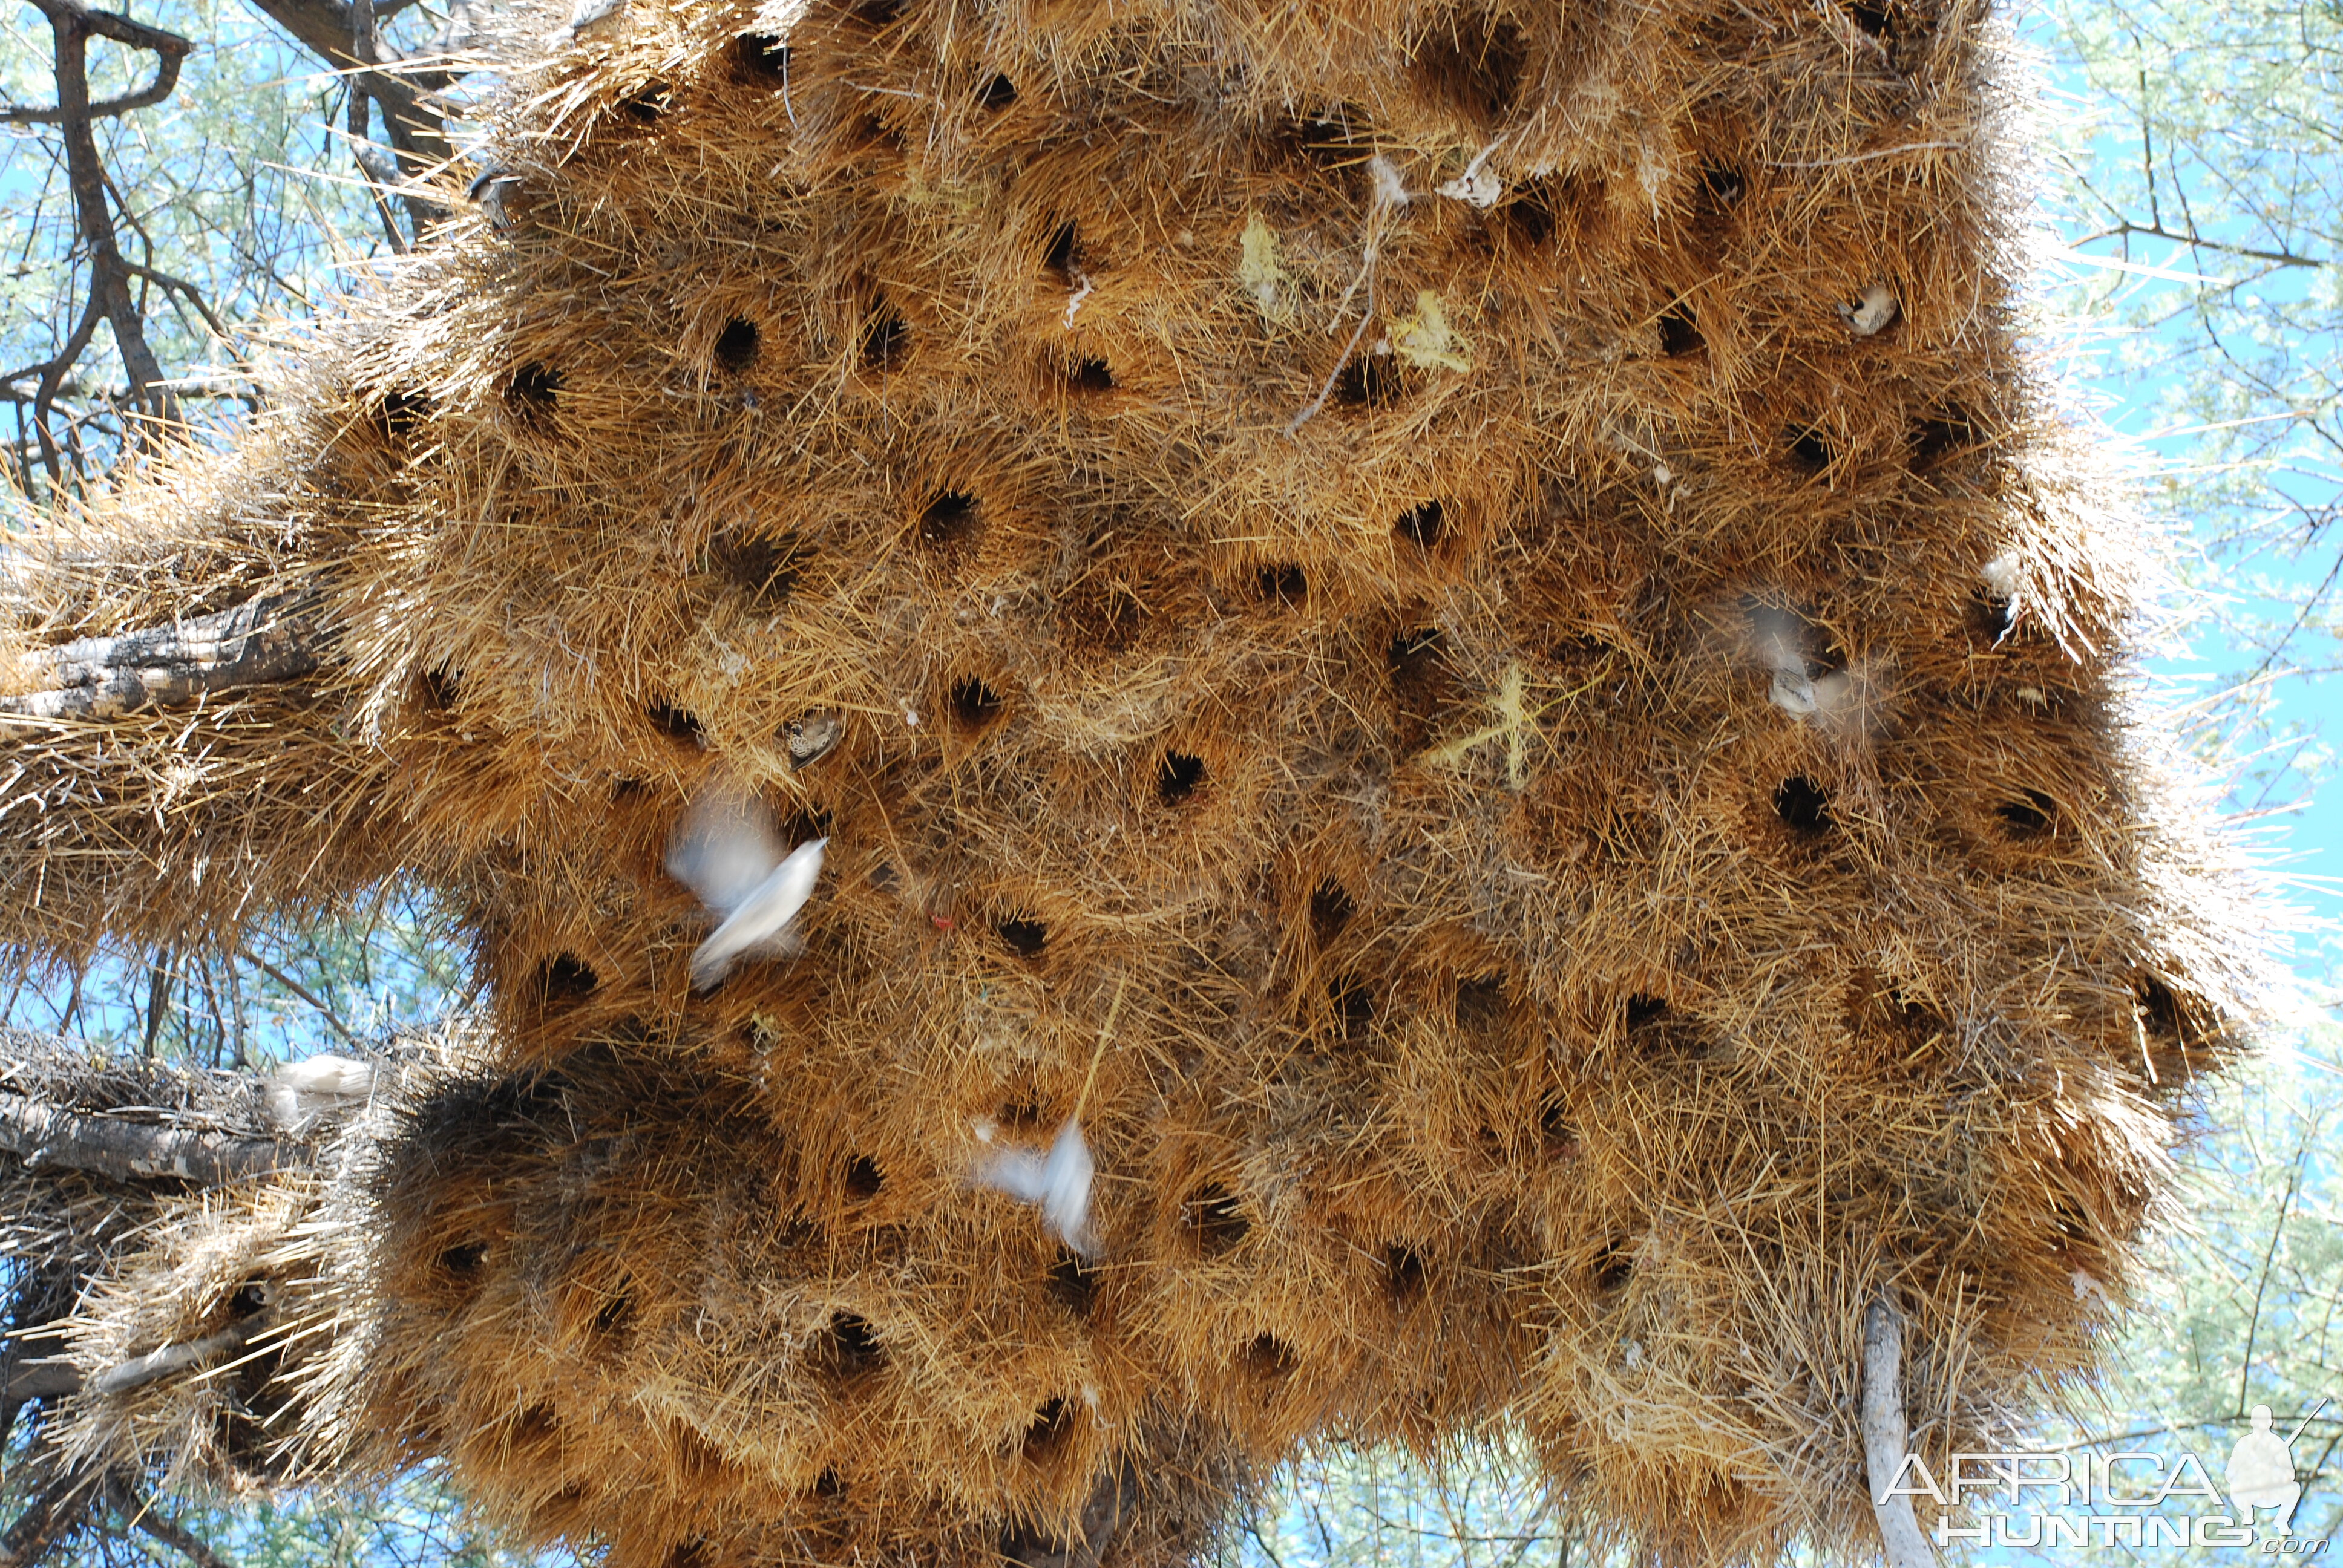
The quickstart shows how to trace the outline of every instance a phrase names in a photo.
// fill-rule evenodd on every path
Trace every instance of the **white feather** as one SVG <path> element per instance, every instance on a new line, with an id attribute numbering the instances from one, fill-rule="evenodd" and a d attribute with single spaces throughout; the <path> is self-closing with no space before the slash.
<path id="1" fill-rule="evenodd" d="M 998 1191 L 1018 1201 L 1038 1204 L 1044 1222 L 1071 1250 L 1086 1256 L 1096 1256 L 1099 1248 L 1090 1230 L 1088 1211 L 1095 1166 L 1077 1118 L 1069 1118 L 1059 1131 L 1046 1153 L 1019 1147 L 990 1147 L 980 1155 L 971 1176 L 976 1184 Z"/>
<path id="2" fill-rule="evenodd" d="M 693 954 L 691 965 L 695 989 L 710 990 L 724 978 L 735 960 L 754 950 L 777 945 L 788 951 L 793 940 L 788 928 L 809 900 L 818 882 L 827 838 L 809 841 L 792 851 L 745 896 Z"/>

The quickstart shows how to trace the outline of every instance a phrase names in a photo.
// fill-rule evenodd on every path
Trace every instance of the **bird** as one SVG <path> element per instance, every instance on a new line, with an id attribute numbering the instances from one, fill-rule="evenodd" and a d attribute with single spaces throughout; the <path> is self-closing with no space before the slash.
<path id="1" fill-rule="evenodd" d="M 785 854 L 771 812 L 748 790 L 724 787 L 704 797 L 675 829 L 666 860 L 667 869 L 724 919 L 691 956 L 691 973 L 695 989 L 705 992 L 721 982 L 737 959 L 763 952 L 793 953 L 803 945 L 790 927 L 818 885 L 828 837 L 809 840 Z"/>
<path id="2" fill-rule="evenodd" d="M 548 41 L 556 44 L 588 37 L 602 37 L 617 32 L 622 22 L 628 0 L 578 0 L 567 25 L 550 35 Z"/>
<path id="3" fill-rule="evenodd" d="M 1046 1153 L 1017 1146 L 987 1149 L 979 1157 L 971 1178 L 976 1184 L 995 1190 L 1021 1201 L 1039 1204 L 1044 1224 L 1071 1250 L 1085 1257 L 1099 1256 L 1100 1249 L 1089 1225 L 1089 1202 L 1096 1168 L 1080 1124 L 1078 1114 L 1062 1122 Z M 989 1122 L 977 1125 L 978 1139 L 989 1144 L 992 1131 Z"/>
<path id="4" fill-rule="evenodd" d="M 369 1100 L 375 1082 L 375 1069 L 371 1064 L 337 1054 L 321 1053 L 279 1065 L 270 1073 L 263 1097 L 264 1108 L 270 1120 L 283 1131 L 297 1137 L 305 1135 L 322 1121 Z"/>
<path id="5" fill-rule="evenodd" d="M 1835 308 L 1855 337 L 1865 337 L 1877 334 L 1894 322 L 1898 315 L 1897 300 L 1888 287 L 1882 284 L 1874 284 L 1863 288 L 1855 303 L 1840 303 Z"/>
<path id="6" fill-rule="evenodd" d="M 1768 699 L 1795 718 L 1803 719 L 1830 711 L 1845 701 L 1852 688 L 1851 677 L 1842 671 L 1814 677 L 1801 644 L 1804 624 L 1795 613 L 1785 609 L 1760 608 L 1750 612 L 1760 654 L 1775 672 Z"/>
<path id="7" fill-rule="evenodd" d="M 507 194 L 521 186 L 523 176 L 494 165 L 488 165 L 468 184 L 466 196 L 479 208 L 493 230 L 503 232 L 510 227 L 510 216 L 505 204 Z"/>

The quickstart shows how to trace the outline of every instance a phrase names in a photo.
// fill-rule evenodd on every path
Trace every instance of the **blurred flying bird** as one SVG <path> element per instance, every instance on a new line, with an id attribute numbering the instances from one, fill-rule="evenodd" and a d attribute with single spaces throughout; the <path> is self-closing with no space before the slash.
<path id="1" fill-rule="evenodd" d="M 2020 618 L 2022 604 L 2018 560 L 2014 552 L 2004 552 L 1987 562 L 1980 570 L 1980 575 L 1989 593 L 2004 602 L 2004 627 L 1996 644 L 2013 629 Z"/>
<path id="2" fill-rule="evenodd" d="M 1845 672 L 1832 672 L 1815 677 L 1802 644 L 1805 623 L 1791 610 L 1762 607 L 1750 612 L 1759 654 L 1775 672 L 1769 699 L 1793 717 L 1803 719 L 1827 712 L 1841 705 L 1851 693 L 1853 682 Z"/>
<path id="3" fill-rule="evenodd" d="M 320 1121 L 338 1112 L 366 1103 L 372 1091 L 376 1070 L 368 1063 L 332 1053 L 320 1053 L 278 1066 L 269 1076 L 264 1094 L 264 1107 L 271 1121 L 294 1136 L 305 1135 Z"/>
<path id="4" fill-rule="evenodd" d="M 1039 1204 L 1044 1223 L 1074 1252 L 1095 1257 L 1100 1250 L 1089 1226 L 1089 1203 L 1095 1166 L 1076 1115 L 1063 1122 L 1046 1153 L 1014 1146 L 988 1149 L 979 1155 L 972 1180 L 1021 1201 Z M 978 1123 L 978 1138 L 989 1143 L 993 1131 L 989 1123 Z"/>
<path id="5" fill-rule="evenodd" d="M 1885 285 L 1874 284 L 1864 288 L 1854 304 L 1841 303 L 1835 307 L 1855 336 L 1866 337 L 1876 334 L 1893 323 L 1898 315 L 1898 306 L 1894 295 Z"/>
<path id="6" fill-rule="evenodd" d="M 558 43 L 586 37 L 606 36 L 617 31 L 624 15 L 628 0 L 578 0 L 567 25 L 549 35 L 548 42 Z"/>
<path id="7" fill-rule="evenodd" d="M 702 799 L 679 825 L 669 843 L 666 869 L 725 919 L 692 955 L 691 966 L 694 989 L 707 991 L 722 980 L 736 959 L 765 953 L 793 954 L 803 943 L 789 928 L 818 884 L 827 837 L 809 841 L 786 854 L 770 810 L 747 790 L 724 788 Z"/>

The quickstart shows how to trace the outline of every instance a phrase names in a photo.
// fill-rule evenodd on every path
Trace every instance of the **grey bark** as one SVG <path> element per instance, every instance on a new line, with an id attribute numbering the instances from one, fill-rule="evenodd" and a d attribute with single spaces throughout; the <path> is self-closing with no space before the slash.
<path id="1" fill-rule="evenodd" d="M 1898 1310 L 1883 1295 L 1867 1308 L 1864 1327 L 1861 1425 L 1870 1496 L 1881 1532 L 1886 1568 L 1933 1568 L 1936 1557 L 1916 1520 L 1910 1496 L 1887 1494 L 1906 1460 L 1908 1440 L 1902 1376 L 1904 1323 Z"/>
<path id="2" fill-rule="evenodd" d="M 166 627 L 146 628 L 35 650 L 20 660 L 25 682 L 38 685 L 22 695 L 0 697 L 0 729 L 15 721 L 115 719 L 146 706 L 177 707 L 204 696 L 300 678 L 318 668 L 318 629 L 300 613 L 306 603 L 294 598 L 274 596 Z"/>
<path id="3" fill-rule="evenodd" d="M 33 1165 L 60 1166 L 91 1172 L 118 1181 L 171 1180 L 215 1186 L 277 1171 L 307 1169 L 311 1162 L 304 1153 L 271 1140 L 241 1138 L 75 1113 L 25 1096 L 0 1093 L 0 1148 Z"/>

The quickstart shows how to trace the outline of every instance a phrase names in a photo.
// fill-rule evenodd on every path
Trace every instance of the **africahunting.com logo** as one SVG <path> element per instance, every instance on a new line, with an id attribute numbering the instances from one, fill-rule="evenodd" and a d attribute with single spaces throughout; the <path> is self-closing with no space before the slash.
<path id="1" fill-rule="evenodd" d="M 1875 1501 L 1909 1497 L 1925 1528 L 1934 1504 L 1933 1539 L 1940 1548 L 2119 1548 L 2135 1552 L 2157 1547 L 2239 1548 L 2267 1554 L 2308 1557 L 2328 1553 L 2332 1538 L 2297 1536 L 2291 1530 L 2304 1493 L 2293 1462 L 2292 1443 L 2329 1402 L 2324 1399 L 2281 1436 L 2268 1405 L 2253 1406 L 2250 1429 L 2233 1443 L 2217 1488 L 2195 1452 L 1956 1452 L 1941 1478 L 1917 1455 L 1907 1453 L 1889 1487 Z M 1966 1507 L 1967 1523 L 1957 1523 L 1955 1511 Z"/>

